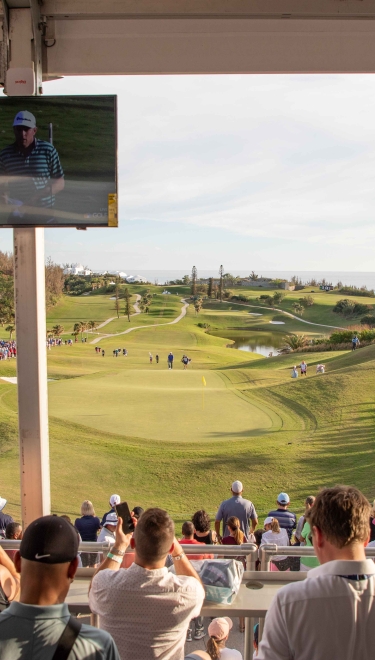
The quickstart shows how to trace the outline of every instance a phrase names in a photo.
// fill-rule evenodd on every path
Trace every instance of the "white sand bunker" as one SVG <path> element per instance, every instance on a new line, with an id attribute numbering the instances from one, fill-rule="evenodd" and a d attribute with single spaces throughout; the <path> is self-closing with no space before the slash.
<path id="1" fill-rule="evenodd" d="M 282 321 L 271 321 L 268 323 L 278 325 L 282 325 L 286 323 Z"/>
<path id="2" fill-rule="evenodd" d="M 261 316 L 264 314 L 260 313 L 249 313 L 249 315 L 254 316 Z"/>

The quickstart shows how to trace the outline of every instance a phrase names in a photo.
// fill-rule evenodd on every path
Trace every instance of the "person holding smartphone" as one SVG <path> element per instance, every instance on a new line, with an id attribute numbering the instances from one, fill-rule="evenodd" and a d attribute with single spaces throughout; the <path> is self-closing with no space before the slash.
<path id="1" fill-rule="evenodd" d="M 123 521 L 119 516 L 114 545 L 94 575 L 90 588 L 89 601 L 91 610 L 100 616 L 101 627 L 112 634 L 118 647 L 122 660 L 152 660 L 157 656 L 178 660 L 183 658 L 185 640 L 190 620 L 200 614 L 205 592 L 198 575 L 185 554 L 184 550 L 175 537 L 174 523 L 165 510 L 154 508 L 145 511 L 138 521 L 132 518 L 135 529 L 133 535 L 130 529 L 126 535 L 122 527 Z M 129 544 L 134 551 L 135 561 L 127 570 L 121 569 L 123 557 Z M 166 557 L 169 553 L 172 558 L 176 574 L 169 572 L 165 566 Z"/>

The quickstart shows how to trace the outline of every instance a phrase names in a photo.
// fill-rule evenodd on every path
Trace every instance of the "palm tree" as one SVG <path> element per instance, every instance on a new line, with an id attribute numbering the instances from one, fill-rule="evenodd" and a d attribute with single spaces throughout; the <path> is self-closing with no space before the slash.
<path id="1" fill-rule="evenodd" d="M 10 341 L 12 340 L 12 336 L 15 330 L 15 326 L 13 325 L 8 325 L 5 329 L 6 331 L 10 333 L 9 339 Z"/>
<path id="2" fill-rule="evenodd" d="M 64 330 L 64 326 L 57 324 L 59 325 L 55 325 L 52 329 L 53 335 L 59 337 L 62 333 L 63 335 Z"/>
<path id="3" fill-rule="evenodd" d="M 117 315 L 118 319 L 119 318 L 120 312 L 119 293 L 119 286 L 117 281 L 115 289 L 115 307 Z"/>
<path id="4" fill-rule="evenodd" d="M 309 341 L 307 337 L 304 335 L 290 335 L 285 338 L 285 340 L 286 348 L 289 349 L 294 350 L 298 348 L 301 348 L 307 345 Z"/>
<path id="5" fill-rule="evenodd" d="M 196 314 L 198 314 L 200 311 L 203 305 L 203 299 L 200 297 L 199 297 L 194 300 L 194 306 Z"/>
<path id="6" fill-rule="evenodd" d="M 302 317 L 303 313 L 304 313 L 305 309 L 300 303 L 296 302 L 292 304 L 294 305 L 293 306 L 294 312 Z"/>
<path id="7" fill-rule="evenodd" d="M 75 342 L 79 341 L 77 339 L 78 334 L 81 332 L 81 323 L 78 322 L 74 324 L 72 335 L 75 337 Z"/>
<path id="8" fill-rule="evenodd" d="M 92 321 L 92 320 L 87 323 L 88 330 L 89 328 L 91 331 L 91 332 L 97 328 L 98 327 L 98 323 L 96 321 Z"/>

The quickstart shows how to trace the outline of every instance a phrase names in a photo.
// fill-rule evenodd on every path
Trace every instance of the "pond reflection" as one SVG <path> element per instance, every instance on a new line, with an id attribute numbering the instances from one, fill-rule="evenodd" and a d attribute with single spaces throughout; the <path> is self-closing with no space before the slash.
<path id="1" fill-rule="evenodd" d="M 242 331 L 226 330 L 224 329 L 220 331 L 211 331 L 209 334 L 216 336 L 224 337 L 235 342 L 228 347 L 255 353 L 268 357 L 270 353 L 277 355 L 279 350 L 285 345 L 285 336 L 283 333 L 275 332 L 257 331 L 249 333 Z"/>

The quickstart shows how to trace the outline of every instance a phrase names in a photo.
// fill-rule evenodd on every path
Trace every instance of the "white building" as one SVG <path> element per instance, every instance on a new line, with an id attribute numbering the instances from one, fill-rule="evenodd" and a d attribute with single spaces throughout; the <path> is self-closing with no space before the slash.
<path id="1" fill-rule="evenodd" d="M 128 276 L 126 277 L 126 281 L 129 283 L 147 283 L 147 279 L 139 275 L 136 275 L 132 276 Z"/>
<path id="2" fill-rule="evenodd" d="M 87 276 L 92 274 L 92 271 L 83 267 L 82 264 L 71 264 L 71 266 L 64 269 L 63 272 L 64 275 L 74 275 Z"/>

